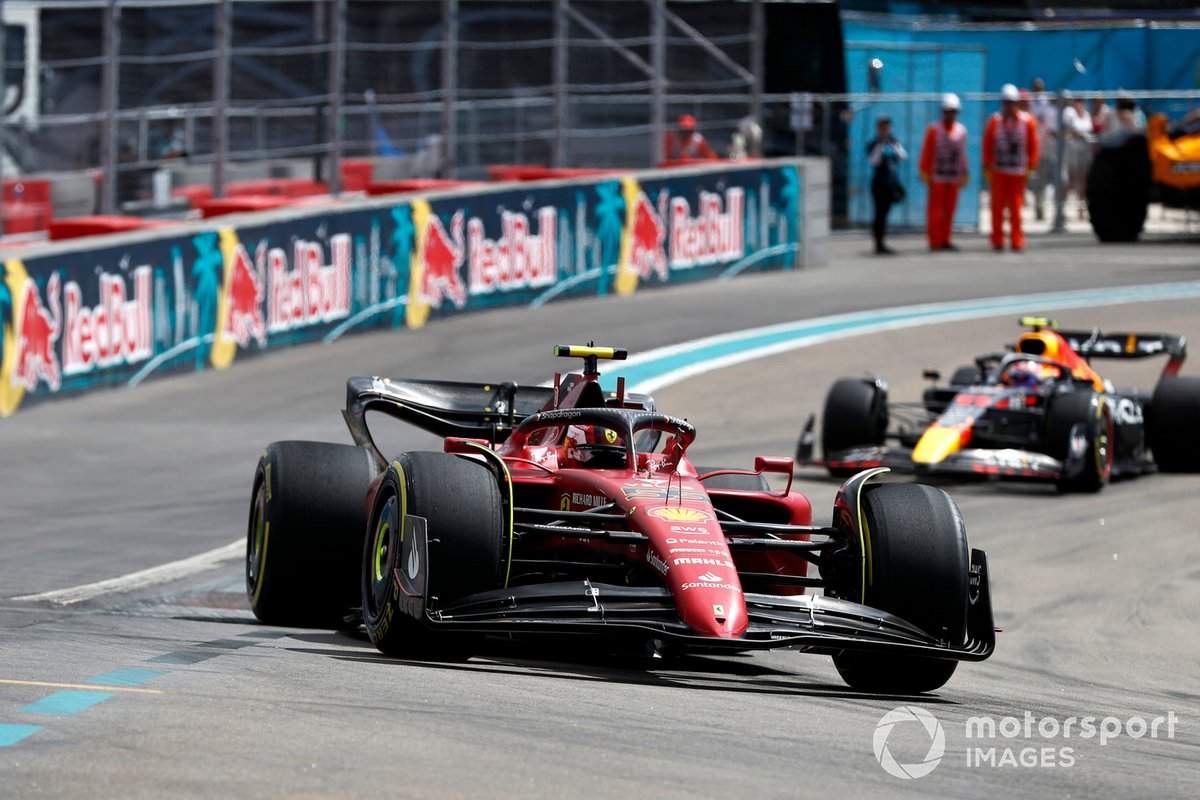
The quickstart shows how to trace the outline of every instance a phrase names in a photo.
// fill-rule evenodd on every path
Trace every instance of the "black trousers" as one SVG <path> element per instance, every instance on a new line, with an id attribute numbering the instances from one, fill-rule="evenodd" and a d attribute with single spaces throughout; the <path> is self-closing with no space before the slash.
<path id="1" fill-rule="evenodd" d="M 876 249 L 881 249 L 884 245 L 884 239 L 886 232 L 886 222 L 888 214 L 893 204 L 893 192 L 890 183 L 873 181 L 871 188 L 874 207 L 874 218 L 872 228 Z"/>

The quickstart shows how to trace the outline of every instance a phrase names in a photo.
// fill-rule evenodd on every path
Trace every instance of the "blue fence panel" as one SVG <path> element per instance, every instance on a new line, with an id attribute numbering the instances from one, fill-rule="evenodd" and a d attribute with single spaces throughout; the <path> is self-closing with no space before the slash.
<path id="1" fill-rule="evenodd" d="M 854 43 L 869 42 L 913 45 L 981 48 L 988 53 L 983 90 L 996 91 L 1006 82 L 1028 87 L 1034 77 L 1042 77 L 1050 90 L 1062 88 L 1082 91 L 1131 90 L 1194 90 L 1200 87 L 1200 23 L 1123 23 L 1085 29 L 1061 27 L 1029 28 L 998 28 L 923 21 L 920 27 L 913 25 L 917 17 L 850 15 L 844 21 L 849 83 L 866 71 L 865 62 L 860 69 L 852 50 Z M 905 91 L 902 77 L 888 74 L 882 92 Z"/>
<path id="2" fill-rule="evenodd" d="M 961 96 L 982 92 L 988 56 L 984 49 L 965 45 L 923 45 L 899 42 L 883 37 L 871 42 L 847 42 L 848 91 L 857 94 L 873 94 L 869 65 L 876 58 L 883 64 L 876 72 L 879 90 L 870 101 L 853 104 L 854 116 L 850 126 L 849 216 L 852 223 L 868 224 L 873 216 L 870 183 L 872 170 L 867 160 L 866 144 L 874 137 L 876 121 L 884 112 L 893 119 L 893 132 L 910 154 L 899 174 L 908 191 L 908 199 L 894 207 L 888 221 L 895 226 L 925 227 L 927 191 L 919 179 L 918 160 L 927 125 L 940 119 L 940 103 L 935 100 L 916 101 L 896 99 L 892 93 L 957 93 Z M 979 219 L 980 138 L 988 110 L 983 102 L 964 100 L 959 120 L 968 127 L 972 183 L 961 193 L 954 220 L 955 226 L 977 227 Z"/>

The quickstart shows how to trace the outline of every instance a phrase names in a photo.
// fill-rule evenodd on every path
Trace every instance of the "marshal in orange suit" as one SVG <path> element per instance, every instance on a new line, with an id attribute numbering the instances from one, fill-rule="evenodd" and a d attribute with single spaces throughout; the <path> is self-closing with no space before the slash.
<path id="1" fill-rule="evenodd" d="M 921 178 L 929 187 L 927 210 L 927 233 L 929 246 L 932 251 L 958 249 L 951 243 L 951 229 L 960 187 L 965 186 L 969 180 L 966 129 L 957 119 L 961 104 L 957 94 L 945 94 L 942 100 L 942 120 L 928 125 L 918 165 Z"/>
<path id="2" fill-rule="evenodd" d="M 1011 246 L 1014 251 L 1024 250 L 1024 237 L 1021 224 L 1021 217 L 1025 187 L 1028 176 L 1036 169 L 1039 157 L 1039 146 L 1036 123 L 1034 116 L 1016 107 L 1021 95 L 1013 84 L 1005 84 L 1001 90 L 1002 109 L 992 114 L 987 123 L 983 138 L 983 166 L 985 179 L 991 184 L 992 241 L 993 249 L 1002 250 L 1004 242 L 1004 220 L 1007 213 L 1011 234 Z"/>

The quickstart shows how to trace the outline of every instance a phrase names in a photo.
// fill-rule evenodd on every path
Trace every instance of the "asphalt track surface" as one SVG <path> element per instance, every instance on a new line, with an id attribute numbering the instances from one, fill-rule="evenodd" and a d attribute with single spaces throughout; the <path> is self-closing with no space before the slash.
<path id="1" fill-rule="evenodd" d="M 67 605 L 11 598 L 92 583 L 216 549 L 243 535 L 254 463 L 268 441 L 295 438 L 348 441 L 339 414 L 349 373 L 540 383 L 556 368 L 549 345 L 593 339 L 637 352 L 720 332 L 871 308 L 1079 288 L 1200 280 L 1196 241 L 1162 239 L 1133 246 L 1099 247 L 1086 237 L 1037 238 L 1024 255 L 992 253 L 968 238 L 963 254 L 933 256 L 900 239 L 901 256 L 873 260 L 860 241 L 836 241 L 830 267 L 611 298 L 495 312 L 432 323 L 421 331 L 374 334 L 243 361 L 226 371 L 152 381 L 139 388 L 31 407 L 0 426 L 0 797 L 229 797 L 796 798 L 835 793 L 857 797 L 1196 797 L 1200 788 L 1200 475 L 1157 475 L 1113 484 L 1098 496 L 1066 496 L 1038 487 L 985 484 L 948 487 L 964 512 L 971 544 L 989 551 L 999 642 L 989 662 L 962 665 L 947 687 L 932 695 L 902 698 L 858 694 L 845 688 L 827 658 L 786 652 L 648 662 L 599 656 L 564 646 L 536 651 L 497 642 L 465 665 L 431 665 L 389 661 L 360 634 L 260 627 L 247 612 L 238 556 L 178 580 Z M 834 379 L 874 367 L 890 378 L 893 398 L 917 397 L 924 366 L 948 370 L 1015 337 L 1015 314 L 843 339 L 710 373 L 655 392 L 661 408 L 690 418 L 701 431 L 692 453 L 696 462 L 748 467 L 755 454 L 791 455 L 800 426 Z M 945 756 L 928 777 L 904 781 L 883 772 L 872 749 L 882 715 L 903 704 L 930 711 L 944 728 Z M 1187 299 L 1065 310 L 1062 324 L 1181 333 L 1200 344 L 1200 301 Z M 1174 714 L 1173 734 L 1084 738 L 1041 737 L 1037 727 L 1075 717 L 1151 718 Z M 1032 737 L 966 739 L 968 717 L 1024 718 L 1033 719 Z M 886 744 L 900 763 L 920 762 L 931 744 L 923 730 L 913 723 L 896 726 Z M 836 482 L 810 471 L 797 482 L 813 499 L 817 523 L 828 520 Z M 967 766 L 968 749 L 980 745 L 1038 760 L 1039 766 Z M 386 439 L 391 449 L 431 447 L 429 436 L 400 429 Z M 1152 385 L 1158 364 L 1140 364 L 1119 382 Z M 1200 375 L 1199 356 L 1183 372 Z"/>

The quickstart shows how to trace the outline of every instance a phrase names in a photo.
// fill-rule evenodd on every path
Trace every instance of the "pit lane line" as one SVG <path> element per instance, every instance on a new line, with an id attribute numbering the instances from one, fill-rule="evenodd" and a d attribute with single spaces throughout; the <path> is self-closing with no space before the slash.
<path id="1" fill-rule="evenodd" d="M 843 338 L 936 323 L 1007 315 L 1013 313 L 1034 314 L 1039 307 L 1062 309 L 1193 298 L 1200 297 L 1200 280 L 1141 286 L 1070 291 L 914 305 L 843 314 L 760 327 L 687 341 L 638 354 L 605 373 L 611 379 L 624 376 L 629 390 L 648 393 L 715 370 Z M 19 602 L 49 602 L 65 607 L 108 594 L 124 592 L 172 581 L 215 568 L 244 554 L 244 537 L 228 544 L 181 560 L 89 584 L 8 599 Z"/>

